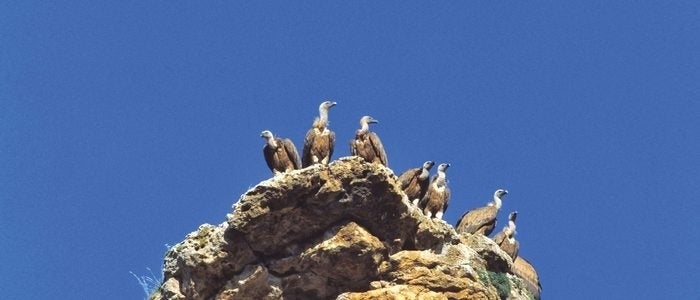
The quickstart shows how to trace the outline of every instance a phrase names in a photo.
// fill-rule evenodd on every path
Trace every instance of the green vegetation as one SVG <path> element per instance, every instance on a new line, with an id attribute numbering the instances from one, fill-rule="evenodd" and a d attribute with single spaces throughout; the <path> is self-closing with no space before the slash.
<path id="1" fill-rule="evenodd" d="M 510 281 L 506 273 L 499 273 L 490 271 L 479 271 L 478 274 L 481 281 L 486 285 L 491 285 L 495 287 L 501 299 L 507 299 L 509 295 L 511 290 Z"/>

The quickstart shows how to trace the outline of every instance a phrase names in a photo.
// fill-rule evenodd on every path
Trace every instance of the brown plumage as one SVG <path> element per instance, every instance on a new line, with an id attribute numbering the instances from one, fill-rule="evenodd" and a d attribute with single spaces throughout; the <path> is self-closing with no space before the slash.
<path id="1" fill-rule="evenodd" d="M 302 167 L 306 167 L 315 164 L 320 163 L 326 165 L 330 162 L 333 153 L 335 141 L 335 136 L 334 132 L 328 129 L 328 113 L 329 109 L 338 103 L 330 101 L 324 101 L 319 107 L 319 117 L 315 119 L 311 129 L 306 133 L 302 155 Z"/>
<path id="2" fill-rule="evenodd" d="M 263 149 L 264 158 L 269 168 L 275 175 L 295 169 L 299 169 L 301 165 L 297 151 L 293 143 L 288 139 L 276 138 L 270 131 L 266 130 L 261 133 L 261 137 L 266 138 L 266 143 Z"/>
<path id="3" fill-rule="evenodd" d="M 428 189 L 430 181 L 429 172 L 434 164 L 434 161 L 426 161 L 421 168 L 417 168 L 409 169 L 399 176 L 399 180 L 402 189 L 410 201 L 412 201 L 414 205 L 418 205 L 418 201 L 423 198 Z"/>
<path id="4" fill-rule="evenodd" d="M 355 139 L 351 141 L 350 147 L 351 149 L 351 155 L 362 157 L 366 161 L 372 163 L 378 163 L 388 167 L 388 163 L 385 151 L 380 139 L 376 133 L 369 131 L 369 124 L 374 123 L 378 123 L 378 121 L 369 116 L 365 116 L 360 119 L 361 128 L 356 131 Z"/>
<path id="5" fill-rule="evenodd" d="M 487 206 L 481 207 L 464 213 L 460 219 L 456 226 L 456 231 L 459 233 L 468 233 L 473 234 L 478 233 L 487 236 L 491 234 L 495 227 L 497 214 L 502 205 L 502 201 L 501 197 L 505 196 L 508 192 L 505 190 L 499 189 L 494 193 L 492 201 L 487 204 Z"/>
<path id="6" fill-rule="evenodd" d="M 509 222 L 508 226 L 505 226 L 502 231 L 496 234 L 493 239 L 496 244 L 514 260 L 517 258 L 519 249 L 519 242 L 515 239 L 516 229 L 515 220 L 517 216 L 517 212 L 511 212 L 509 215 Z"/>
<path id="7" fill-rule="evenodd" d="M 523 279 L 526 285 L 527 290 L 532 294 L 535 299 L 540 299 L 540 296 L 542 288 L 538 275 L 535 269 L 530 262 L 521 257 L 517 257 L 514 261 L 512 269 L 513 274 Z"/>
<path id="8" fill-rule="evenodd" d="M 443 163 L 438 166 L 437 174 L 431 182 L 425 195 L 418 205 L 422 209 L 424 214 L 429 218 L 434 217 L 438 219 L 441 219 L 448 206 L 450 198 L 450 190 L 447 186 L 447 183 L 445 171 L 451 164 Z"/>

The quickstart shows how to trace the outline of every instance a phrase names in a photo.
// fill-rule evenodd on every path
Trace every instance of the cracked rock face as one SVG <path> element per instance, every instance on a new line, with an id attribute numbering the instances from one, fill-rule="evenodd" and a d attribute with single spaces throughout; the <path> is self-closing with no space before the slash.
<path id="1" fill-rule="evenodd" d="M 164 283 L 150 298 L 155 299 L 444 299 L 526 299 L 530 297 L 519 278 L 507 274 L 513 261 L 488 238 L 481 236 L 458 235 L 452 226 L 442 221 L 427 218 L 407 201 L 392 171 L 381 165 L 366 163 L 355 156 L 336 160 L 328 166 L 317 165 L 283 174 L 262 182 L 242 195 L 225 223 L 218 226 L 204 225 L 169 250 L 164 261 Z"/>

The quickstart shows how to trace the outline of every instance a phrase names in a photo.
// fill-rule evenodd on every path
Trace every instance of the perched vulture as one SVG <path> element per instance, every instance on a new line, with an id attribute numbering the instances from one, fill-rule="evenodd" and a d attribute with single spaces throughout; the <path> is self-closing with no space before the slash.
<path id="1" fill-rule="evenodd" d="M 502 205 L 502 199 L 508 192 L 502 189 L 498 189 L 493 196 L 493 200 L 486 205 L 488 206 L 481 207 L 464 213 L 457 224 L 456 229 L 457 233 L 468 233 L 472 234 L 477 233 L 487 236 L 491 234 L 495 227 L 497 214 Z"/>
<path id="2" fill-rule="evenodd" d="M 296 169 L 300 169 L 301 165 L 297 151 L 291 140 L 274 137 L 270 131 L 266 130 L 261 133 L 261 137 L 267 140 L 263 150 L 264 158 L 269 168 L 275 175 Z"/>
<path id="3" fill-rule="evenodd" d="M 410 201 L 415 205 L 418 205 L 418 201 L 423 198 L 428 189 L 430 181 L 429 174 L 430 169 L 434 166 L 434 161 L 425 161 L 421 168 L 413 168 L 406 171 L 398 177 L 402 189 L 405 193 Z"/>
<path id="4" fill-rule="evenodd" d="M 517 258 L 519 249 L 519 242 L 515 238 L 516 233 L 516 229 L 515 220 L 517 216 L 517 212 L 511 212 L 509 215 L 509 220 L 508 225 L 504 227 L 502 231 L 496 234 L 493 239 L 496 244 L 514 260 Z"/>
<path id="5" fill-rule="evenodd" d="M 350 147 L 351 149 L 351 154 L 357 156 L 362 157 L 366 162 L 377 163 L 388 166 L 386 154 L 380 139 L 376 133 L 369 131 L 369 124 L 374 123 L 378 123 L 378 121 L 369 116 L 363 116 L 360 121 L 361 128 L 355 132 L 355 139 L 351 141 Z"/>
<path id="6" fill-rule="evenodd" d="M 447 163 L 443 163 L 438 166 L 437 174 L 432 180 L 425 195 L 418 206 L 422 209 L 424 214 L 430 218 L 434 216 L 436 219 L 441 219 L 448 206 L 450 195 L 450 190 L 447 186 L 447 183 L 445 171 L 451 165 Z"/>
<path id="7" fill-rule="evenodd" d="M 319 105 L 319 116 L 314 121 L 311 129 L 309 129 L 305 137 L 302 155 L 302 167 L 307 167 L 313 164 L 319 164 L 327 165 L 330 161 L 333 153 L 335 141 L 335 133 L 328 129 L 328 113 L 331 107 L 335 106 L 338 103 L 330 101 L 325 101 Z"/>

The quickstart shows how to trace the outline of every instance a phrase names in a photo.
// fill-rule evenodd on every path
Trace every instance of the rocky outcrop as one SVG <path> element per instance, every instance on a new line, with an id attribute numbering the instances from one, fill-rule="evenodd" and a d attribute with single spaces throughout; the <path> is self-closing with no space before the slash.
<path id="1" fill-rule="evenodd" d="M 526 299 L 531 296 L 520 279 L 508 273 L 512 264 L 510 258 L 489 239 L 480 235 L 458 235 L 452 226 L 440 220 L 426 218 L 418 209 L 411 205 L 399 186 L 392 171 L 380 165 L 366 163 L 355 156 L 336 160 L 328 166 L 317 165 L 283 174 L 262 182 L 242 195 L 224 224 L 202 226 L 168 251 L 164 265 L 164 283 L 150 298 L 155 299 Z"/>

